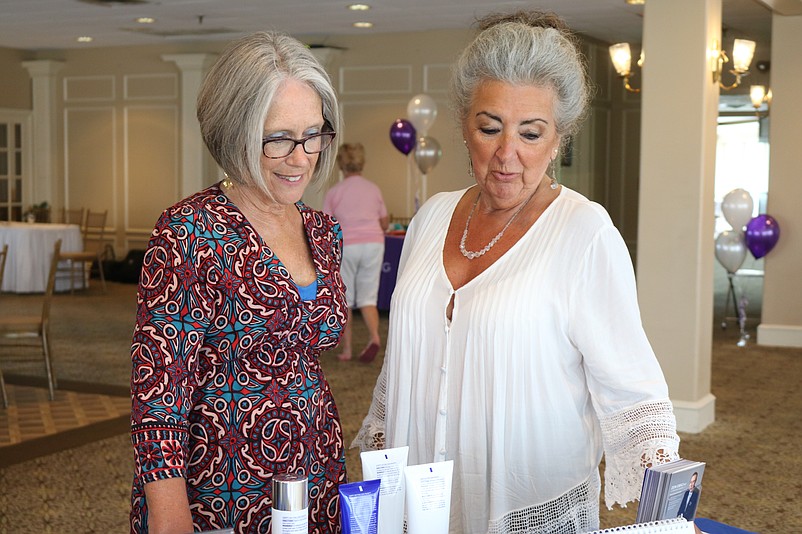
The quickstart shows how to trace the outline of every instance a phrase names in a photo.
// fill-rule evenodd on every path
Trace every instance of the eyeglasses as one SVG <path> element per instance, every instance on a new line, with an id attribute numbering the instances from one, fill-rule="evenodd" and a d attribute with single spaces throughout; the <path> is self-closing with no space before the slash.
<path id="1" fill-rule="evenodd" d="M 272 159 L 278 159 L 288 157 L 295 149 L 297 145 L 301 145 L 305 153 L 310 154 L 316 154 L 321 152 L 330 146 L 337 132 L 330 131 L 313 134 L 299 139 L 295 139 L 287 137 L 275 138 L 267 138 L 262 140 L 262 151 L 265 156 Z"/>

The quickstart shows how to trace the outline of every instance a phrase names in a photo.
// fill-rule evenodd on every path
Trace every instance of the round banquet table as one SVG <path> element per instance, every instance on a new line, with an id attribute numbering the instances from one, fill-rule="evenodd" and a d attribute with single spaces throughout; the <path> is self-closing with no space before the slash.
<path id="1" fill-rule="evenodd" d="M 65 252 L 81 251 L 83 246 L 80 226 L 71 224 L 33 223 L 11 222 L 0 222 L 0 250 L 4 244 L 8 244 L 8 252 L 1 291 L 17 293 L 44 293 L 46 286 L 47 278 L 56 240 L 60 238 L 62 241 L 61 250 Z M 56 291 L 69 290 L 69 278 L 56 280 Z"/>

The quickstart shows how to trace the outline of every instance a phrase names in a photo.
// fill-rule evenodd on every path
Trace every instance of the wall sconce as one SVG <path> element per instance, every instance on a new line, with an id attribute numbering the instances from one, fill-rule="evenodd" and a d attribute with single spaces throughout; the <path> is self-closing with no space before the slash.
<path id="1" fill-rule="evenodd" d="M 765 86 L 761 85 L 752 85 L 750 88 L 750 98 L 753 106 L 758 117 L 768 116 L 768 109 L 762 115 L 760 111 L 761 104 L 766 103 L 769 108 L 770 107 L 772 96 L 771 89 L 767 91 Z"/>
<path id="2" fill-rule="evenodd" d="M 718 83 L 719 87 L 725 90 L 730 90 L 741 84 L 741 78 L 747 74 L 755 51 L 755 42 L 750 40 L 740 39 L 735 39 L 732 53 L 733 67 L 730 71 L 735 77 L 735 81 L 730 85 L 726 85 L 721 82 L 722 76 L 723 64 L 730 61 L 725 51 L 720 48 L 718 41 L 714 40 L 712 50 L 711 48 L 713 82 Z"/>
<path id="3" fill-rule="evenodd" d="M 635 93 L 639 93 L 641 88 L 634 88 L 630 85 L 629 80 L 632 75 L 631 68 L 631 51 L 629 43 L 618 43 L 610 46 L 609 51 L 612 63 L 617 73 L 623 80 L 624 86 L 627 91 Z M 642 49 L 637 64 L 641 68 L 644 60 L 644 54 Z"/>

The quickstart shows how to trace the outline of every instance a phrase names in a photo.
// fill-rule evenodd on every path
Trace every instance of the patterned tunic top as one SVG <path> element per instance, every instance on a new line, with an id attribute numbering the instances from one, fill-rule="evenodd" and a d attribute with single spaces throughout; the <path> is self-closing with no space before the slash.
<path id="1" fill-rule="evenodd" d="M 233 526 L 236 532 L 270 532 L 272 475 L 287 472 L 308 474 L 310 503 L 310 533 L 339 532 L 338 485 L 346 481 L 342 432 L 333 396 L 319 364 L 320 352 L 335 347 L 348 315 L 339 270 L 342 242 L 341 226 L 333 219 L 298 202 L 317 273 L 317 294 L 315 300 L 302 301 L 290 274 L 245 218 L 215 185 L 176 204 L 162 214 L 151 237 L 140 280 L 137 317 L 132 346 L 132 440 L 135 451 L 135 476 L 132 493 L 131 532 L 147 532 L 147 509 L 143 486 L 147 482 L 174 477 L 186 477 L 191 512 L 196 530 L 209 530 Z"/>

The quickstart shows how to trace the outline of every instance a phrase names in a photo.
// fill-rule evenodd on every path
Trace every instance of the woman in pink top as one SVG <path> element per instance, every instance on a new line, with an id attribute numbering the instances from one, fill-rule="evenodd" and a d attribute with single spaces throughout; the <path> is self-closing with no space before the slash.
<path id="1" fill-rule="evenodd" d="M 387 210 L 379 187 L 361 175 L 365 163 L 364 148 L 361 143 L 345 143 L 340 147 L 337 157 L 337 163 L 344 176 L 343 180 L 328 190 L 324 200 L 323 211 L 336 217 L 341 224 L 344 244 L 341 272 L 346 288 L 346 297 L 349 308 L 349 319 L 341 339 L 342 353 L 338 356 L 343 362 L 352 358 L 351 336 L 351 310 L 358 307 L 371 337 L 358 359 L 369 364 L 377 355 L 381 342 L 378 330 L 379 320 L 377 305 L 379 283 L 384 251 L 384 231 L 389 221 Z"/>

